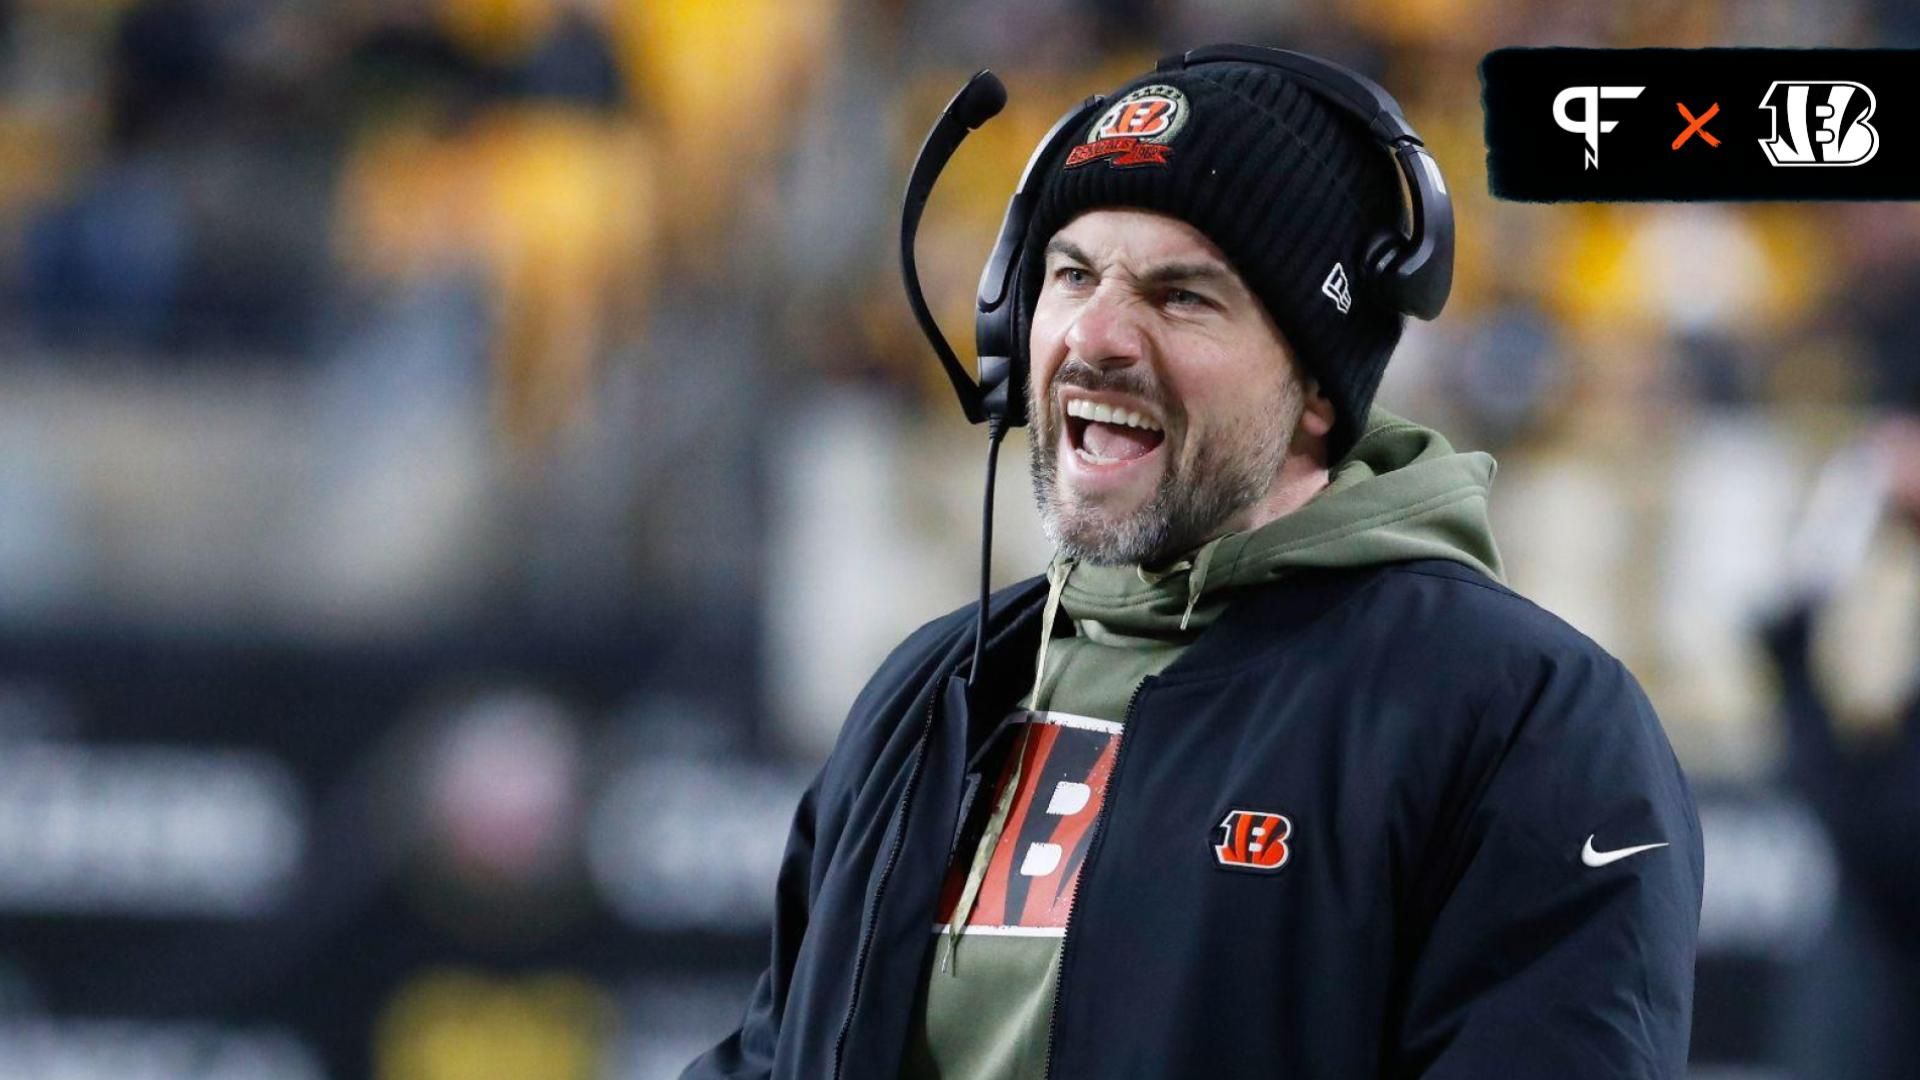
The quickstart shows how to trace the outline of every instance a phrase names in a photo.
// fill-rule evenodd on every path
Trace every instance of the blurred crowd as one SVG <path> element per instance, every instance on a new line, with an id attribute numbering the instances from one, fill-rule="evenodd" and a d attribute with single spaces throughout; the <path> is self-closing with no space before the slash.
<path id="1" fill-rule="evenodd" d="M 903 170 L 930 116 L 973 67 L 992 64 L 1013 88 L 1012 106 L 970 141 L 937 192 L 921 242 L 921 269 L 944 323 L 963 340 L 970 286 L 1012 180 L 1037 136 L 1066 104 L 1185 44 L 1237 38 L 1315 50 L 1374 74 L 1396 91 L 1452 180 L 1462 241 L 1454 300 L 1439 324 L 1411 328 L 1382 400 L 1502 459 L 1498 512 L 1516 584 L 1600 639 L 1641 673 L 1697 767 L 1751 771 L 1767 760 L 1761 669 L 1744 624 L 1767 592 L 1811 469 L 1873 409 L 1913 402 L 1920 376 L 1908 351 L 1920 265 L 1920 216 L 1899 205 L 1514 205 L 1485 196 L 1476 62 L 1496 45 L 1901 44 L 1920 26 L 1901 5 L 1651 2 L 1579 8 L 1506 0 L 1401 0 L 1387 5 L 1099 0 L 951 5 L 829 0 L 646 4 L 591 0 L 8 0 L 0 5 L 0 391 L 0 492 L 14 511 L 0 527 L 0 618 L 226 626 L 272 634 L 406 635 L 499 618 L 590 627 L 655 616 L 751 624 L 763 637 L 800 745 L 818 745 L 856 675 L 908 624 L 964 600 L 977 456 L 902 305 L 892 245 Z M 1002 579 L 1026 575 L 1042 556 L 1018 482 L 1007 501 Z M 808 631 L 825 621 L 844 627 L 833 646 Z"/>
<path id="2" fill-rule="evenodd" d="M 966 343 L 973 284 L 1020 166 L 1057 114 L 1180 48 L 1233 39 L 1311 51 L 1370 73 L 1397 95 L 1448 176 L 1461 238 L 1453 301 L 1437 324 L 1411 324 L 1380 401 L 1500 460 L 1493 512 L 1513 584 L 1620 655 L 1647 686 L 1690 773 L 1704 782 L 1751 782 L 1777 773 L 1787 740 L 1761 626 L 1802 601 L 1807 560 L 1835 565 L 1833 646 L 1807 646 L 1831 686 L 1841 741 L 1894 729 L 1920 670 L 1920 560 L 1898 516 L 1874 517 L 1851 549 L 1821 544 L 1811 493 L 1889 417 L 1920 412 L 1920 208 L 1891 204 L 1519 205 L 1486 195 L 1477 61 L 1495 46 L 1920 46 L 1920 14 L 1893 0 L 1653 0 L 1568 6 L 1536 0 L 984 0 L 970 5 L 881 0 L 0 0 L 0 582 L 0 642 L 95 634 L 362 650 L 487 639 L 664 643 L 691 692 L 708 683 L 728 706 L 706 714 L 764 757 L 804 764 L 822 752 L 859 681 L 905 631 L 972 594 L 983 439 L 963 422 L 902 300 L 896 257 L 899 196 L 912 155 L 943 101 L 982 65 L 1003 75 L 1012 103 L 964 145 L 935 194 L 919 241 L 919 272 L 948 336 Z M 1005 584 L 1045 564 L 1017 433 L 1005 450 L 994 574 Z M 613 907 L 662 903 L 643 886 Z"/>

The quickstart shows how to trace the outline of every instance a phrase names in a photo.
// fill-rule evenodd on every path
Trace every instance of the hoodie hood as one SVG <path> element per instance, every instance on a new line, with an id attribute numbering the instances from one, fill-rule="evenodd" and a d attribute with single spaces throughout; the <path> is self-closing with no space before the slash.
<path id="1" fill-rule="evenodd" d="M 1375 407 L 1356 446 L 1332 472 L 1328 486 L 1300 508 L 1257 529 L 1215 538 L 1165 567 L 1080 565 L 1057 560 L 1048 572 L 1062 608 L 1082 631 L 1094 636 L 1170 638 L 1190 637 L 1224 610 L 1233 589 L 1270 582 L 1300 569 L 1353 567 L 1432 558 L 1458 561 L 1496 580 L 1502 578 L 1501 562 L 1487 518 L 1487 497 L 1497 465 L 1485 452 L 1456 452 L 1441 434 Z"/>

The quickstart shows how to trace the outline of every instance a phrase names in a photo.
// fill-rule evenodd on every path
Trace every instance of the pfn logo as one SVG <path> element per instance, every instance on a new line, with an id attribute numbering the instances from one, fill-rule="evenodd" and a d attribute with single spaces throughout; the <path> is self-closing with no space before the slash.
<path id="1" fill-rule="evenodd" d="M 1556 122 L 1561 129 L 1584 137 L 1587 144 L 1583 169 L 1598 169 L 1599 136 L 1612 131 L 1619 125 L 1617 120 L 1600 120 L 1600 102 L 1605 99 L 1636 99 L 1644 90 L 1645 86 L 1586 86 L 1566 88 L 1559 93 L 1553 102 L 1553 114 Z M 1584 103 L 1583 114 L 1577 118 L 1570 115 L 1569 106 L 1576 100 Z"/>
<path id="2" fill-rule="evenodd" d="M 1282 815 L 1266 812 L 1236 809 L 1229 812 L 1217 828 L 1222 836 L 1213 846 L 1219 865 L 1229 868 L 1269 872 L 1280 870 L 1290 860 L 1290 849 L 1287 842 L 1292 830 L 1290 819 Z"/>
<path id="3" fill-rule="evenodd" d="M 1847 81 L 1774 81 L 1759 104 L 1769 114 L 1772 134 L 1759 144 L 1773 166 L 1856 166 L 1871 160 L 1878 150 L 1878 132 L 1868 121 L 1875 111 L 1875 96 L 1864 84 Z"/>

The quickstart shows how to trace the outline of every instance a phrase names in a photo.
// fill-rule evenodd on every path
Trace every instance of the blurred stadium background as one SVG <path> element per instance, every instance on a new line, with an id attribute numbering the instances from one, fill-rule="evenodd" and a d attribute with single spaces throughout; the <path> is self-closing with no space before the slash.
<path id="1" fill-rule="evenodd" d="M 961 150 L 922 229 L 921 268 L 949 332 L 963 331 L 972 286 L 1019 164 L 1060 110 L 1176 48 L 1229 38 L 1307 49 L 1370 71 L 1398 94 L 1450 177 L 1463 237 L 1454 300 L 1439 324 L 1411 328 L 1381 400 L 1501 459 L 1495 514 L 1515 585 L 1625 658 L 1654 698 L 1701 797 L 1709 860 L 1694 1075 L 1719 1079 L 1920 1074 L 1889 1032 L 1913 1014 L 1915 947 L 1854 889 L 1820 816 L 1793 792 L 1781 692 L 1756 632 L 1808 565 L 1842 565 L 1801 522 L 1821 466 L 1920 390 L 1920 211 L 1892 205 L 1497 205 L 1485 195 L 1476 61 L 1497 45 L 1920 45 L 1920 15 L 1894 0 L 1641 0 L 1573 6 L 1521 0 L 991 0 L 966 6 L 911 0 L 0 0 L 0 1048 L 0 1076 L 72 1079 L 665 1077 L 731 1024 L 764 954 L 771 879 L 791 805 L 871 665 L 913 624 L 969 601 L 976 550 L 980 435 L 960 420 L 902 302 L 893 251 L 905 165 L 939 105 L 980 65 L 1003 73 L 1014 103 Z M 1815 680 L 1849 747 L 1888 747 L 1919 670 L 1920 544 L 1883 528 L 1816 633 Z M 999 521 L 997 580 L 1024 578 L 1045 561 L 1014 436 Z M 1844 504 L 1863 471 L 1832 481 Z"/>

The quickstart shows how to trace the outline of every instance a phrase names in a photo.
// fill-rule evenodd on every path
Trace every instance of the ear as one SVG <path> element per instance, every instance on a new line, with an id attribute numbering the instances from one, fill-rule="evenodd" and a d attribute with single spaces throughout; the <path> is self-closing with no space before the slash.
<path id="1" fill-rule="evenodd" d="M 1338 417 L 1332 400 L 1323 394 L 1316 378 L 1309 377 L 1304 380 L 1304 408 L 1300 423 L 1301 433 L 1324 440 L 1333 429 Z"/>

